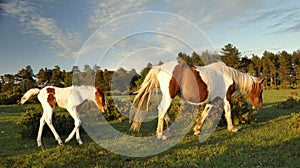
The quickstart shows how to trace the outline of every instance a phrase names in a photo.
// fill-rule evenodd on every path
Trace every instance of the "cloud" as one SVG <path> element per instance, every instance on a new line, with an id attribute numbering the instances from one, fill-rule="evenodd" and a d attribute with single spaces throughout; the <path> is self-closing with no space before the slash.
<path id="1" fill-rule="evenodd" d="M 98 28 L 104 24 L 105 24 L 123 15 L 142 11 L 146 10 L 146 6 L 148 2 L 148 1 L 133 0 L 123 1 L 110 0 L 102 1 L 92 1 L 94 0 L 88 2 L 93 6 L 92 12 L 93 11 L 89 21 L 89 27 L 93 29 Z"/>
<path id="2" fill-rule="evenodd" d="M 221 2 L 217 0 L 212 0 L 208 1 L 206 0 L 192 1 L 172 0 L 168 0 L 167 2 L 172 10 L 177 14 L 185 17 L 192 21 L 199 26 L 203 28 L 212 28 L 216 23 L 228 21 L 232 20 L 233 18 L 241 16 L 241 15 L 249 10 L 246 9 L 250 10 L 260 5 L 262 3 L 258 0 L 249 1 L 239 0 L 223 1 Z"/>
<path id="3" fill-rule="evenodd" d="M 59 51 L 63 50 L 63 52 L 57 54 L 64 56 L 69 55 L 69 52 L 75 48 L 76 48 L 79 43 L 81 37 L 79 33 L 71 29 L 63 29 L 59 28 L 59 27 L 54 19 L 41 16 L 39 13 L 41 7 L 40 7 L 38 3 L 31 2 L 25 1 L 14 1 L 0 4 L 2 9 L 3 9 L 4 15 L 8 15 L 17 18 L 18 22 L 24 26 L 22 32 L 36 36 L 41 37 L 44 42 L 48 43 L 48 47 Z"/>
<path id="4" fill-rule="evenodd" d="M 267 10 L 261 11 L 257 11 L 253 17 L 249 16 L 249 19 L 246 20 L 241 22 L 242 27 L 243 26 L 247 26 L 250 24 L 257 24 L 262 23 L 266 24 L 265 30 L 269 30 L 270 34 L 286 33 L 293 32 L 299 32 L 300 30 L 300 19 L 298 19 L 300 16 L 300 6 L 294 6 L 284 7 L 278 6 L 280 7 L 272 8 Z"/>

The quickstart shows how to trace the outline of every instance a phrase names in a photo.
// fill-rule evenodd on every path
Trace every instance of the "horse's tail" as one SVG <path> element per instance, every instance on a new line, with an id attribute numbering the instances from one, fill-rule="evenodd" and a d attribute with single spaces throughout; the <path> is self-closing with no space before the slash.
<path id="1" fill-rule="evenodd" d="M 33 89 L 28 90 L 23 96 L 21 99 L 21 102 L 19 103 L 23 104 L 33 95 L 37 95 L 40 91 L 41 90 L 37 88 L 33 88 Z"/>
<path id="2" fill-rule="evenodd" d="M 135 97 L 133 101 L 133 103 L 130 113 L 130 123 L 133 118 L 133 122 L 130 128 L 131 130 L 135 131 L 139 131 L 140 126 L 149 108 L 150 103 L 150 99 L 154 89 L 157 89 L 159 86 L 159 82 L 157 76 L 160 71 L 160 67 L 152 67 L 152 68 L 146 76 L 139 90 L 136 92 L 134 92 L 138 94 Z M 136 110 L 132 110 L 134 109 L 133 107 L 136 107 Z"/>

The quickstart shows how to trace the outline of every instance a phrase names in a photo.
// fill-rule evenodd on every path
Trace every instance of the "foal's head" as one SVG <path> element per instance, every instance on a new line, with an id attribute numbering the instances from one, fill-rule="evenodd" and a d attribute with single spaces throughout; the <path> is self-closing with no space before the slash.
<path id="1" fill-rule="evenodd" d="M 102 90 L 100 88 L 96 88 L 95 96 L 95 100 L 97 105 L 99 109 L 103 112 L 108 109 L 107 108 L 107 107 L 104 94 Z"/>
<path id="2" fill-rule="evenodd" d="M 260 109 L 262 106 L 263 102 L 262 97 L 262 93 L 264 88 L 263 87 L 263 83 L 264 79 L 265 78 L 261 79 L 257 82 L 255 82 L 252 86 L 252 88 L 251 88 L 249 93 L 248 94 L 249 100 L 252 105 L 252 108 L 255 109 Z"/>

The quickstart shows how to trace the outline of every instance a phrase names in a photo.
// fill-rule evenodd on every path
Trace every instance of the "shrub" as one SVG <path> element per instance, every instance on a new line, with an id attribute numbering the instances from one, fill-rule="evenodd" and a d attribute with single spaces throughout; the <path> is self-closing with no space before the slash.
<path id="1" fill-rule="evenodd" d="M 232 97 L 231 106 L 231 112 L 232 120 L 234 125 L 245 124 L 249 124 L 253 123 L 256 119 L 255 112 L 248 103 L 243 95 L 235 95 Z M 169 113 L 176 118 L 176 117 L 181 109 L 182 107 L 179 100 L 175 100 L 177 101 L 174 101 L 169 109 Z M 226 126 L 227 124 L 227 122 L 224 116 L 224 111 L 221 119 L 219 122 L 218 126 Z M 200 119 L 202 111 L 204 110 L 204 106 L 199 106 L 198 114 L 197 121 Z M 196 107 L 197 106 L 193 107 L 196 108 Z"/>
<path id="2" fill-rule="evenodd" d="M 295 107 L 295 106 L 299 104 L 298 97 L 298 92 L 294 91 L 295 92 L 290 92 L 290 93 L 286 101 L 278 103 L 278 108 L 286 109 Z"/>
<path id="3" fill-rule="evenodd" d="M 288 120 L 289 128 L 296 130 L 300 130 L 300 113 L 292 113 L 292 117 L 289 121 Z"/>
<path id="4" fill-rule="evenodd" d="M 249 104 L 246 100 L 246 98 L 242 95 L 234 95 L 232 98 L 232 106 L 231 104 L 232 110 L 232 117 L 234 125 L 245 124 L 249 124 L 253 123 L 256 119 L 255 113 L 256 115 L 256 113 Z"/>

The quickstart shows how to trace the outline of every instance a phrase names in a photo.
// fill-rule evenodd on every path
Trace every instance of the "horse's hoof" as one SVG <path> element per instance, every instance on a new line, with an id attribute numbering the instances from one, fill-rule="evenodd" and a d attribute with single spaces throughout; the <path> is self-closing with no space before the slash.
<path id="1" fill-rule="evenodd" d="M 237 128 L 231 128 L 233 129 L 229 129 L 229 131 L 234 133 L 239 131 L 238 130 Z"/>
<path id="2" fill-rule="evenodd" d="M 167 138 L 168 137 L 162 134 L 164 133 L 157 133 L 157 139 L 162 140 L 166 140 Z"/>
<path id="3" fill-rule="evenodd" d="M 200 131 L 195 131 L 194 134 L 195 136 L 199 136 L 200 135 Z"/>

